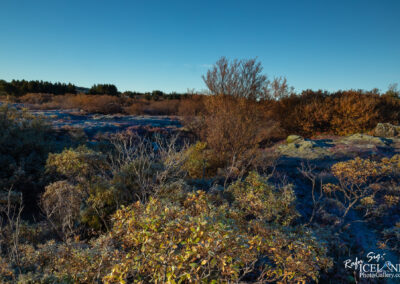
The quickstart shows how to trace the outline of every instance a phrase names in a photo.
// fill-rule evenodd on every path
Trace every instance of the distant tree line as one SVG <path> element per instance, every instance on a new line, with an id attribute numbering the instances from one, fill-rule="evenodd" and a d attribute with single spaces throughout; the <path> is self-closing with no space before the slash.
<path id="1" fill-rule="evenodd" d="M 28 93 L 49 93 L 58 95 L 65 94 L 69 93 L 74 94 L 76 93 L 76 86 L 70 83 L 67 84 L 58 82 L 54 83 L 44 81 L 32 80 L 34 81 L 18 80 L 12 80 L 10 83 L 4 80 L 0 80 L 0 94 L 7 95 L 20 96 L 24 95 Z"/>
<path id="2" fill-rule="evenodd" d="M 119 94 L 118 90 L 116 86 L 112 84 L 95 84 L 90 88 L 88 93 L 91 94 L 96 95 L 101 94 L 105 94 L 113 96 L 117 96 Z"/>
<path id="3" fill-rule="evenodd" d="M 194 94 L 189 92 L 185 93 L 181 93 L 173 92 L 168 94 L 158 90 L 155 90 L 151 92 L 139 92 L 127 91 L 122 93 L 121 95 L 124 96 L 136 99 L 143 99 L 155 101 L 164 100 L 173 100 L 187 98 Z"/>
<path id="4" fill-rule="evenodd" d="M 175 92 L 167 94 L 159 90 L 155 90 L 151 92 L 139 92 L 131 91 L 119 92 L 116 86 L 112 84 L 94 84 L 90 89 L 76 86 L 76 85 L 69 83 L 68 84 L 59 82 L 53 83 L 45 81 L 33 80 L 34 81 L 20 80 L 13 80 L 9 82 L 0 79 L 0 95 L 9 95 L 18 97 L 30 93 L 44 93 L 58 95 L 85 93 L 92 95 L 100 95 L 121 96 L 139 99 L 153 100 L 178 99 L 189 97 L 193 92 L 181 93 L 177 93 Z"/>

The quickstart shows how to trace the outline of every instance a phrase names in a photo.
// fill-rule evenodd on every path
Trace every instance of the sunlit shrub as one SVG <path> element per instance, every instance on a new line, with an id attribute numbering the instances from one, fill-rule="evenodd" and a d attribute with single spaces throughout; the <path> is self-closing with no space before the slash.
<path id="1" fill-rule="evenodd" d="M 124 110 L 127 114 L 132 115 L 143 115 L 145 114 L 146 102 L 142 102 L 138 101 L 140 102 L 134 102 L 130 105 L 124 108 Z"/>
<path id="2" fill-rule="evenodd" d="M 175 115 L 178 113 L 178 109 L 180 102 L 180 100 L 163 100 L 161 101 L 153 101 L 148 104 L 144 110 L 144 113 L 150 115 Z"/>
<path id="3" fill-rule="evenodd" d="M 187 171 L 190 177 L 195 178 L 203 178 L 212 176 L 216 174 L 218 167 L 223 166 L 224 165 L 220 163 L 215 159 L 213 151 L 207 148 L 207 143 L 203 142 L 198 142 L 187 149 L 185 153 L 186 157 L 185 161 L 183 165 L 183 169 Z"/>
<path id="4" fill-rule="evenodd" d="M 156 194 L 160 186 L 164 186 L 171 182 L 175 182 L 184 175 L 184 171 L 181 169 L 183 154 L 176 150 L 173 142 L 158 141 L 156 149 L 151 141 L 146 141 L 132 134 L 120 133 L 115 136 L 108 145 L 110 152 L 106 155 L 83 146 L 73 149 L 66 149 L 60 153 L 49 155 L 46 167 L 49 174 L 61 182 L 48 187 L 55 194 L 61 194 L 56 188 L 61 185 L 73 186 L 75 193 L 79 192 L 80 197 L 73 195 L 81 200 L 80 213 L 80 221 L 96 229 L 107 228 L 110 215 L 122 205 L 126 205 L 138 200 L 145 202 L 149 196 Z M 45 194 L 42 203 L 47 206 L 55 206 L 53 194 Z"/>
<path id="5" fill-rule="evenodd" d="M 178 115 L 179 115 L 186 118 L 192 118 L 199 115 L 204 112 L 204 98 L 206 98 L 202 95 L 195 95 L 188 98 L 182 99 L 180 101 L 178 109 Z"/>
<path id="6" fill-rule="evenodd" d="M 106 172 L 110 169 L 104 154 L 91 150 L 83 146 L 74 149 L 66 149 L 62 152 L 58 154 L 50 154 L 47 161 L 46 167 L 48 172 L 58 175 L 66 180 L 49 188 L 55 194 L 59 192 L 56 189 L 58 185 L 71 185 L 74 189 L 82 198 L 74 195 L 75 202 L 81 199 L 82 203 L 79 207 L 82 211 L 80 214 L 82 221 L 97 229 L 107 224 L 106 216 L 118 208 L 117 201 L 120 195 L 115 195 L 115 189 L 111 186 L 106 178 Z M 52 200 L 54 194 L 45 194 L 42 200 L 42 204 L 50 206 L 57 206 Z M 67 212 L 59 212 L 66 215 L 58 217 L 67 218 Z"/>
<path id="7" fill-rule="evenodd" d="M 371 93 L 360 91 L 341 91 L 336 93 L 330 94 L 326 92 L 306 90 L 299 96 L 292 95 L 277 102 L 272 104 L 274 109 L 273 116 L 280 122 L 282 127 L 289 133 L 296 133 L 307 137 L 320 134 L 330 134 L 343 135 L 368 131 L 372 129 L 380 122 L 389 122 L 395 124 L 400 123 L 400 104 L 399 100 Z"/>
<path id="8" fill-rule="evenodd" d="M 60 95 L 52 97 L 51 101 L 42 102 L 40 107 L 45 109 L 58 108 L 64 109 L 77 108 L 90 113 L 96 113 L 109 114 L 122 113 L 123 109 L 123 100 L 118 97 L 106 95 L 93 95 L 79 94 L 77 95 L 73 94 L 68 94 L 64 95 Z"/>
<path id="9" fill-rule="evenodd" d="M 268 130 L 272 122 L 267 119 L 262 106 L 257 102 L 242 98 L 235 98 L 228 96 L 213 96 L 204 100 L 206 111 L 202 118 L 202 124 L 198 132 L 203 141 L 207 142 L 208 147 L 214 151 L 215 158 L 224 163 L 229 163 L 233 160 L 239 161 L 247 159 L 258 148 L 260 143 L 270 138 Z"/>
<path id="10" fill-rule="evenodd" d="M 48 172 L 55 172 L 64 176 L 69 179 L 74 179 L 78 178 L 91 177 L 95 176 L 99 171 L 103 171 L 107 169 L 106 156 L 100 153 L 90 149 L 85 146 L 80 146 L 74 150 L 72 148 L 63 150 L 61 153 L 50 153 L 48 157 L 46 167 Z"/>
<path id="11" fill-rule="evenodd" d="M 38 93 L 29 93 L 19 98 L 19 101 L 23 103 L 32 104 L 41 104 L 50 102 L 52 100 L 53 96 L 52 94 Z"/>
<path id="12" fill-rule="evenodd" d="M 239 238 L 238 234 L 234 237 L 235 228 L 229 225 L 224 225 L 224 216 L 216 211 L 212 216 L 204 213 L 210 213 L 203 193 L 193 196 L 193 202 L 189 199 L 184 207 L 165 207 L 155 200 L 151 200 L 147 205 L 135 204 L 132 208 L 128 208 L 118 211 L 115 217 L 116 221 L 112 233 L 113 237 L 121 246 L 121 256 L 122 262 L 114 266 L 111 274 L 104 279 L 108 283 L 118 283 L 129 279 L 147 282 L 196 281 L 216 280 L 225 281 L 239 278 L 241 263 L 248 259 L 253 260 L 256 252 L 249 250 L 244 252 L 245 248 L 250 246 L 250 239 Z"/>
<path id="13" fill-rule="evenodd" d="M 137 203 L 129 207 L 119 210 L 114 217 L 114 226 L 111 233 L 112 238 L 119 248 L 118 257 L 121 261 L 114 266 L 111 273 L 104 278 L 106 283 L 118 283 L 126 281 L 157 282 L 184 282 L 214 281 L 218 282 L 237 281 L 246 277 L 252 277 L 261 281 L 271 280 L 298 281 L 309 279 L 316 279 L 319 270 L 329 266 L 329 260 L 324 257 L 324 250 L 308 232 L 299 230 L 280 231 L 279 227 L 269 227 L 263 222 L 257 221 L 246 226 L 230 216 L 237 216 L 236 211 L 230 213 L 228 203 L 218 206 L 214 205 L 212 199 L 203 192 L 196 192 L 188 195 L 182 203 L 164 203 L 152 198 L 147 205 Z M 272 263 L 259 263 L 264 254 Z"/>
<path id="14" fill-rule="evenodd" d="M 147 203 L 136 202 L 117 211 L 113 216 L 113 225 L 109 232 L 88 242 L 79 241 L 79 237 L 61 244 L 51 241 L 35 246 L 25 244 L 20 246 L 21 257 L 17 266 L 23 271 L 17 277 L 20 281 L 46 283 L 70 282 L 89 283 L 102 281 L 106 283 L 151 282 L 220 282 L 257 281 L 263 283 L 267 281 L 276 282 L 296 282 L 317 280 L 321 270 L 330 268 L 331 264 L 323 244 L 318 242 L 311 231 L 301 226 L 290 227 L 289 222 L 295 218 L 294 199 L 289 188 L 280 190 L 275 188 L 264 179 L 253 172 L 244 182 L 233 185 L 229 191 L 234 198 L 230 203 L 202 191 L 190 192 L 183 183 L 170 183 L 157 191 L 159 195 L 155 198 L 151 197 Z M 267 201 L 262 204 L 255 201 L 256 197 Z M 254 214 L 255 218 L 248 218 L 249 213 Z M 243 206 L 247 201 L 249 208 Z"/>
<path id="15" fill-rule="evenodd" d="M 283 230 L 276 226 L 280 223 L 288 225 L 297 215 L 294 206 L 294 195 L 290 188 L 277 190 L 264 179 L 253 173 L 242 183 L 235 184 L 228 190 L 235 198 L 231 207 L 226 203 L 214 203 L 213 199 L 202 192 L 188 195 L 186 199 L 177 203 L 163 202 L 152 199 L 148 205 L 137 204 L 117 212 L 113 229 L 111 234 L 124 251 L 121 258 L 126 260 L 114 266 L 112 273 L 104 279 L 109 282 L 130 281 L 140 280 L 145 282 L 162 281 L 234 281 L 250 277 L 273 281 L 282 280 L 300 281 L 307 279 L 316 279 L 319 269 L 330 267 L 330 261 L 324 257 L 325 251 L 308 232 L 298 228 L 294 230 Z M 267 255 L 273 265 L 256 264 L 263 255 Z M 248 214 L 254 214 L 255 220 L 249 221 Z M 269 200 L 268 203 L 255 201 L 256 199 Z M 275 225 L 268 227 L 266 221 Z M 318 260 L 318 265 L 315 261 L 316 256 Z"/>
<path id="16" fill-rule="evenodd" d="M 372 214 L 379 214 L 386 209 L 395 205 L 400 201 L 396 191 L 390 192 L 391 186 L 387 184 L 399 179 L 398 164 L 398 154 L 389 159 L 384 157 L 381 161 L 372 161 L 368 159 L 357 158 L 344 162 L 335 163 L 332 167 L 332 173 L 338 179 L 338 184 L 333 184 L 329 183 L 324 185 L 324 190 L 326 194 L 335 196 L 338 199 L 342 200 L 345 209 L 343 216 L 347 215 L 349 211 L 359 203 L 362 204 L 360 208 L 366 210 L 365 216 Z M 340 193 L 339 197 L 335 193 Z"/>
<path id="17" fill-rule="evenodd" d="M 81 109 L 90 113 L 101 113 L 106 114 L 121 113 L 122 111 L 121 103 L 119 98 L 114 96 L 102 95 L 77 95 L 70 98 L 69 101 L 72 107 Z"/>
<path id="18" fill-rule="evenodd" d="M 230 186 L 227 191 L 227 192 L 232 194 L 233 199 L 232 206 L 237 209 L 238 214 L 241 214 L 243 219 L 247 220 L 252 218 L 267 222 L 272 222 L 287 225 L 298 216 L 295 206 L 296 197 L 290 185 L 277 189 L 264 178 L 253 172 L 243 181 L 238 181 Z"/>

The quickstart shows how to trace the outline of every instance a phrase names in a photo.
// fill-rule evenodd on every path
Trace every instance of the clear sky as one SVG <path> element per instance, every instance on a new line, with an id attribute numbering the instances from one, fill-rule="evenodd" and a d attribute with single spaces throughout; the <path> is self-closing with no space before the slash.
<path id="1" fill-rule="evenodd" d="M 206 89 L 201 77 L 214 62 L 222 56 L 230 58 L 258 58 L 263 64 L 265 73 L 271 76 L 286 76 L 289 83 L 299 90 L 307 88 L 333 90 L 354 88 L 386 90 L 390 83 L 400 82 L 400 0 L 318 0 L 278 0 L 214 1 L 196 0 L 143 0 L 139 1 L 99 0 L 0 0 L 0 78 L 5 80 L 20 79 L 70 82 L 80 86 L 90 87 L 93 83 L 113 83 L 121 90 L 151 91 L 157 89 L 167 92 Z"/>

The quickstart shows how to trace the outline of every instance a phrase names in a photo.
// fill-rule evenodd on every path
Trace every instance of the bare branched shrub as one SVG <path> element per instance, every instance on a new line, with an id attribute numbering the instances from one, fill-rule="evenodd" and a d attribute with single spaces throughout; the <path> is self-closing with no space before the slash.
<path id="1" fill-rule="evenodd" d="M 83 195 L 80 189 L 66 181 L 58 181 L 47 186 L 44 193 L 41 198 L 41 206 L 48 219 L 52 225 L 63 238 L 66 238 L 73 235 L 76 229 L 75 226 L 79 220 L 80 216 L 80 211 Z"/>
<path id="2" fill-rule="evenodd" d="M 252 100 L 263 100 L 273 98 L 280 98 L 289 95 L 292 90 L 288 85 L 286 79 L 281 77 L 275 79 L 271 82 L 266 75 L 262 74 L 263 69 L 260 62 L 255 59 L 243 60 L 236 60 L 230 61 L 222 56 L 203 78 L 211 94 L 216 95 L 228 95 L 237 98 L 244 98 Z"/>
<path id="3" fill-rule="evenodd" d="M 323 182 L 314 171 L 316 167 L 313 165 L 308 164 L 310 163 L 302 163 L 300 168 L 298 169 L 303 176 L 304 177 L 311 183 L 311 195 L 313 204 L 313 208 L 311 216 L 309 220 L 308 225 L 312 223 L 316 215 L 323 207 L 324 206 L 322 201 L 324 196 L 323 191 Z"/>
<path id="4" fill-rule="evenodd" d="M 274 97 L 286 97 L 291 91 L 286 80 L 282 78 L 275 79 L 271 84 L 266 75 L 262 74 L 262 65 L 254 59 L 229 61 L 225 58 L 221 58 L 207 73 L 203 78 L 211 95 L 204 99 L 205 110 L 202 116 L 202 125 L 198 128 L 199 135 L 215 153 L 223 163 L 234 159 L 238 162 L 247 160 L 253 156 L 260 144 L 270 139 L 272 135 L 272 130 L 277 128 L 276 122 L 270 120 L 266 102 Z"/>
<path id="5" fill-rule="evenodd" d="M 7 192 L 4 191 L 0 192 L 0 254 L 5 253 L 9 258 L 10 262 L 14 264 L 20 273 L 21 262 L 20 243 L 21 215 L 23 208 L 22 198 L 22 194 L 14 191 L 13 192 L 11 187 Z"/>
<path id="6" fill-rule="evenodd" d="M 345 209 L 343 215 L 344 218 L 354 206 L 359 202 L 367 206 L 369 202 L 374 202 L 374 198 L 377 193 L 383 189 L 377 182 L 383 178 L 384 178 L 390 169 L 386 164 L 365 159 L 355 158 L 356 159 L 344 162 L 339 162 L 332 166 L 332 173 L 337 178 L 339 183 L 337 185 L 329 183 L 324 185 L 323 189 L 326 194 L 333 195 L 338 200 L 342 200 Z M 335 195 L 340 192 L 340 195 Z"/>
<path id="7" fill-rule="evenodd" d="M 115 150 L 110 156 L 111 168 L 114 173 L 114 179 L 120 186 L 129 186 L 131 191 L 135 196 L 134 200 L 138 200 L 145 201 L 149 195 L 154 194 L 158 185 L 173 181 L 183 177 L 185 173 L 182 167 L 185 158 L 183 154 L 185 146 L 181 149 L 177 150 L 177 135 L 168 140 L 158 137 L 151 141 L 134 133 L 128 132 L 124 132 L 111 137 L 111 142 Z"/>

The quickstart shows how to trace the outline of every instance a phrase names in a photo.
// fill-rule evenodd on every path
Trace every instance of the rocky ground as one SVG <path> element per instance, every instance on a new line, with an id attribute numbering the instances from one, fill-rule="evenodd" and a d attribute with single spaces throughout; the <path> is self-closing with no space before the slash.
<path id="1" fill-rule="evenodd" d="M 40 110 L 31 109 L 28 111 L 36 116 L 40 116 L 46 118 L 52 124 L 53 128 L 61 133 L 66 132 L 70 132 L 81 135 L 85 135 L 90 140 L 94 140 L 97 134 L 111 133 L 130 129 L 136 131 L 164 131 L 171 132 L 175 131 L 181 127 L 181 123 L 177 117 L 140 115 L 142 116 L 115 114 L 117 115 L 87 114 L 75 109 Z M 13 104 L 14 107 L 21 108 L 28 106 L 21 104 Z"/>
<path id="2" fill-rule="evenodd" d="M 358 157 L 379 160 L 385 157 L 392 157 L 393 155 L 400 154 L 400 132 L 392 131 L 395 126 L 385 125 L 378 125 L 373 134 L 387 137 L 382 137 L 363 134 L 355 134 L 344 137 L 330 136 L 318 137 L 314 139 L 305 139 L 296 135 L 289 135 L 286 140 L 279 143 L 269 150 L 279 153 L 279 157 L 276 168 L 278 172 L 283 173 L 285 181 L 294 185 L 295 191 L 299 201 L 298 208 L 306 223 L 312 213 L 313 201 L 310 192 L 311 186 L 310 181 L 300 172 L 303 166 L 311 168 L 317 177 L 324 183 L 334 182 L 334 178 L 330 171 L 331 166 L 336 163 Z M 360 254 L 365 254 L 371 251 L 378 253 L 385 253 L 387 259 L 395 263 L 400 263 L 399 255 L 391 251 L 385 250 L 381 250 L 377 245 L 381 231 L 379 226 L 372 222 L 359 222 L 362 217 L 354 210 L 348 217 L 349 226 L 347 227 L 347 231 L 342 231 L 340 235 L 346 234 L 347 238 L 356 240 L 357 245 L 360 247 Z M 400 220 L 400 216 L 390 216 L 393 218 Z M 398 283 L 388 279 L 387 283 Z M 383 133 L 382 128 L 389 130 Z"/>

